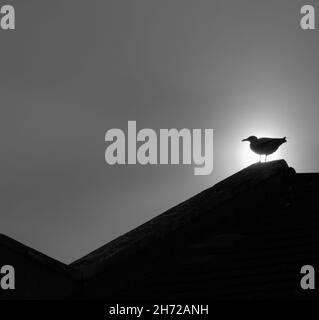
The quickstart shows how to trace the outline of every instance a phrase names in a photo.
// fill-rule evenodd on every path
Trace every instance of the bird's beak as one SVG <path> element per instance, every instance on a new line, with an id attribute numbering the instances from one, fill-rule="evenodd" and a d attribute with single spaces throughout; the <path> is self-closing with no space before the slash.
<path id="1" fill-rule="evenodd" d="M 241 140 L 242 142 L 247 141 L 249 140 L 246 139 Z"/>

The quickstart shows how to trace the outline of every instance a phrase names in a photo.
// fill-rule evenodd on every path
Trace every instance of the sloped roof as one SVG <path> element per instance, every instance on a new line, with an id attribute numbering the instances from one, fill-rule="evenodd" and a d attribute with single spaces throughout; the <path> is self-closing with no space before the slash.
<path id="1" fill-rule="evenodd" d="M 214 209 L 226 202 L 233 199 L 248 188 L 252 189 L 257 186 L 277 175 L 294 175 L 295 171 L 288 167 L 287 163 L 283 160 L 280 160 L 271 162 L 254 164 L 233 175 L 210 188 L 202 192 L 138 227 L 103 246 L 71 264 L 75 269 L 80 270 L 86 279 L 97 274 L 110 264 L 112 264 L 121 259 L 125 259 L 162 240 L 187 225 L 191 226 L 194 221 L 208 214 L 214 214 Z"/>
<path id="2" fill-rule="evenodd" d="M 21 243 L 5 235 L 0 234 L 0 247 L 5 247 L 19 255 L 23 256 L 27 259 L 31 259 L 37 263 L 44 265 L 46 267 L 56 271 L 65 273 L 70 276 L 76 277 L 76 272 L 70 266 L 65 264 L 46 255 Z"/>

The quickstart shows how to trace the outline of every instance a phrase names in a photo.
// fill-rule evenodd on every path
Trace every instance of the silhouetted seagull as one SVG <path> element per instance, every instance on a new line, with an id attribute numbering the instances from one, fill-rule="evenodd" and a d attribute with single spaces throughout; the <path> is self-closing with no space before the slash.
<path id="1" fill-rule="evenodd" d="M 251 136 L 247 138 L 242 140 L 243 141 L 249 141 L 250 143 L 250 147 L 252 151 L 260 155 L 259 162 L 261 161 L 261 155 L 265 155 L 265 163 L 267 160 L 267 156 L 275 152 L 280 146 L 282 144 L 286 142 L 286 137 L 282 138 L 266 138 L 266 137 L 258 139 L 256 136 Z"/>

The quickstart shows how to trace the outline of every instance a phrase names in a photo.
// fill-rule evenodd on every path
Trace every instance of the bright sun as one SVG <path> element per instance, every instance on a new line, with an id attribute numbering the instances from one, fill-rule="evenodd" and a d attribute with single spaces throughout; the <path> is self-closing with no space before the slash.
<path id="1" fill-rule="evenodd" d="M 240 147 L 239 154 L 239 159 L 242 166 L 246 167 L 250 165 L 259 161 L 259 155 L 258 155 L 251 151 L 249 146 L 249 142 L 244 143 L 244 141 Z"/>

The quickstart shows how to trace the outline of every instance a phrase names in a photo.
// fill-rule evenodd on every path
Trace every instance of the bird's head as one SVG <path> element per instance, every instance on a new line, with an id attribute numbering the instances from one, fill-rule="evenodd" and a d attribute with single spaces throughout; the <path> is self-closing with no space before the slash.
<path id="1" fill-rule="evenodd" d="M 247 138 L 242 140 L 242 141 L 246 141 L 253 142 L 259 139 L 255 136 L 250 136 Z"/>

